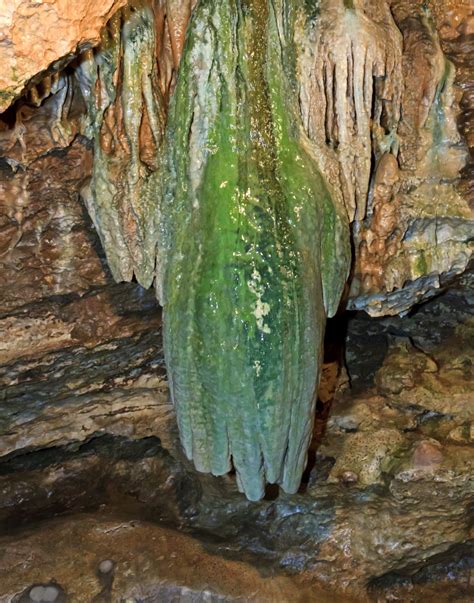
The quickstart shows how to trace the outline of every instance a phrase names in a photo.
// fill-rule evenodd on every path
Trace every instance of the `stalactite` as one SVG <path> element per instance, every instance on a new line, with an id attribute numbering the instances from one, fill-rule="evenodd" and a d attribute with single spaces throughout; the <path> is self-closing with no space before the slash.
<path id="1" fill-rule="evenodd" d="M 24 167 L 37 155 L 37 148 L 48 140 L 54 147 L 67 147 L 72 141 L 77 133 L 79 125 L 75 115 L 71 115 L 74 100 L 77 99 L 73 76 L 67 71 L 52 73 L 30 87 L 24 98 L 19 101 L 15 114 L 15 122 L 12 129 L 0 131 L 0 144 L 7 160 L 15 169 L 20 165 Z M 29 133 L 28 122 L 33 118 L 42 122 L 43 126 L 33 138 Z"/>
<path id="2" fill-rule="evenodd" d="M 460 171 L 466 160 L 466 149 L 461 143 L 455 120 L 454 66 L 443 54 L 431 14 L 426 5 L 396 0 L 390 4 L 403 38 L 403 54 L 401 78 L 403 85 L 400 116 L 396 132 L 397 148 L 391 153 L 385 153 L 374 165 L 369 201 L 370 205 L 367 218 L 356 226 L 354 241 L 356 249 L 354 275 L 351 284 L 351 298 L 358 298 L 355 307 L 368 309 L 372 314 L 405 312 L 421 298 L 433 295 L 441 287 L 441 279 L 447 280 L 467 266 L 470 256 L 468 229 L 458 225 L 457 233 L 453 231 L 452 215 L 460 215 L 469 220 L 469 208 L 456 189 Z"/>
<path id="3" fill-rule="evenodd" d="M 313 156 L 313 146 L 304 133 L 298 115 L 293 39 L 299 3 L 292 0 L 207 0 L 195 8 L 169 118 L 167 167 L 169 174 L 162 209 L 163 247 L 159 255 L 166 259 L 163 285 L 165 348 L 170 384 L 184 449 L 199 470 L 221 476 L 235 466 L 239 486 L 251 500 L 263 497 L 265 481 L 281 484 L 286 492 L 295 492 L 299 486 L 311 435 L 326 315 L 335 313 L 348 272 L 349 258 L 348 230 L 343 208 L 333 202 Z"/>
<path id="4" fill-rule="evenodd" d="M 377 10 L 369 11 L 368 3 L 361 1 L 321 0 L 317 22 L 311 22 L 299 40 L 301 47 L 305 49 L 300 58 L 300 99 L 303 121 L 309 136 L 318 146 L 326 171 L 330 173 L 334 186 L 341 190 L 350 220 L 363 220 L 366 215 L 368 194 L 373 158 L 378 159 L 384 152 L 397 151 L 396 131 L 400 117 L 400 105 L 403 82 L 401 75 L 401 62 L 402 40 L 385 0 L 377 4 Z"/>
<path id="5" fill-rule="evenodd" d="M 409 161 L 438 165 L 447 146 L 447 132 L 454 124 L 448 111 L 453 75 L 424 12 L 404 34 L 409 59 L 402 62 L 402 38 L 386 0 L 322 0 L 314 5 L 293 0 L 204 0 L 195 6 L 193 0 L 134 0 L 110 21 L 98 50 L 85 52 L 76 74 L 89 110 L 83 133 L 94 142 L 93 177 L 83 196 L 103 244 L 115 279 L 136 280 L 147 287 L 155 280 L 158 298 L 164 306 L 167 365 L 184 448 L 200 470 L 220 475 L 235 467 L 241 488 L 251 498 L 262 497 L 265 481 L 280 483 L 287 492 L 298 488 L 310 433 L 325 321 L 336 309 L 347 274 L 349 259 L 347 223 L 352 221 L 356 259 L 351 291 L 367 298 L 404 288 L 406 280 L 419 273 L 417 229 L 401 220 Z M 411 58 L 428 45 L 434 52 L 426 53 L 434 80 L 420 84 L 423 94 L 411 98 L 402 79 Z M 420 145 L 430 153 L 410 155 L 411 146 L 421 132 Z M 448 258 L 451 263 L 463 244 L 457 242 Z"/>
<path id="6" fill-rule="evenodd" d="M 103 33 L 101 44 L 98 49 L 85 52 L 76 73 L 88 108 L 88 118 L 83 133 L 94 141 L 94 168 L 90 185 L 83 190 L 83 197 L 102 241 L 113 276 L 117 280 L 129 281 L 134 277 L 147 288 L 155 277 L 155 252 L 157 236 L 157 198 L 149 195 L 149 179 L 159 170 L 167 107 L 181 53 L 183 35 L 192 5 L 192 0 L 171 3 L 163 1 L 132 0 L 128 5 L 114 16 Z"/>

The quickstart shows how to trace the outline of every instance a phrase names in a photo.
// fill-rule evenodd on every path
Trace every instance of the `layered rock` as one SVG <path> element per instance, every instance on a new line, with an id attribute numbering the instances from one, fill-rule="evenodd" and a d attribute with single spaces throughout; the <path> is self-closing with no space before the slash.
<path id="1" fill-rule="evenodd" d="M 339 387 L 320 409 L 312 453 L 314 465 L 307 473 L 301 493 L 290 496 L 269 492 L 267 500 L 251 504 L 239 493 L 232 477 L 211 478 L 195 471 L 181 452 L 173 409 L 166 398 L 167 382 L 156 378 L 158 361 L 163 363 L 158 330 L 154 343 L 143 330 L 150 321 L 145 307 L 128 321 L 136 335 L 116 339 L 124 326 L 117 323 L 117 332 L 97 334 L 93 348 L 74 345 L 7 364 L 2 416 L 11 417 L 0 461 L 0 520 L 5 525 L 21 524 L 22 532 L 2 537 L 4 594 L 25 591 L 37 583 L 46 587 L 52 579 L 67 593 L 74 594 L 84 581 L 91 593 L 100 588 L 95 572 L 100 562 L 108 558 L 115 562 L 114 595 L 161 588 L 162 572 L 176 588 L 209 589 L 212 594 L 232 600 L 236 596 L 225 575 L 203 585 L 186 564 L 205 565 L 210 553 L 227 573 L 229 555 L 243 572 L 249 561 L 285 587 L 280 600 L 293 601 L 297 591 L 306 601 L 319 600 L 330 587 L 332 600 L 386 600 L 395 595 L 404 600 L 421 600 L 435 585 L 445 593 L 437 600 L 468 600 L 468 579 L 472 534 L 468 513 L 472 500 L 472 377 L 466 343 L 472 336 L 472 304 L 462 291 L 454 291 L 428 304 L 412 317 L 375 320 L 361 314 L 349 323 L 348 368 L 355 392 Z M 175 561 L 158 545 L 142 548 L 136 542 L 145 532 L 159 539 L 165 535 L 169 552 L 184 539 L 196 556 Z M 7 563 L 25 547 L 35 552 L 31 562 L 24 560 L 20 571 L 11 571 Z M 130 554 L 150 571 L 129 574 Z M 265 581 L 258 584 L 259 600 L 272 600 Z M 78 554 L 89 561 L 85 567 L 63 561 Z M 191 537 L 162 529 L 165 525 L 191 531 Z M 33 521 L 60 514 L 64 516 L 46 523 Z M 379 356 L 366 343 L 377 340 Z M 45 376 L 50 386 L 44 395 Z M 57 539 L 59 532 L 71 536 Z M 333 405 L 328 420 L 327 405 Z"/>

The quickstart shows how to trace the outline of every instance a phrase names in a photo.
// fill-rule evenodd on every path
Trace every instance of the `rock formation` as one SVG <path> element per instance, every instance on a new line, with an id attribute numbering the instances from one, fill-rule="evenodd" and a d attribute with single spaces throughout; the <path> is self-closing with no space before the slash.
<path id="1" fill-rule="evenodd" d="M 167 365 L 184 448 L 199 469 L 220 476 L 234 467 L 241 489 L 253 500 L 264 497 L 265 482 L 280 483 L 286 492 L 298 491 L 311 433 L 325 319 L 336 312 L 349 268 L 349 234 L 343 210 L 331 197 L 318 170 L 309 142 L 302 133 L 291 63 L 295 23 L 286 14 L 297 7 L 291 2 L 276 2 L 272 8 L 257 0 L 242 4 L 215 2 L 196 7 L 169 119 L 168 148 L 169 182 L 161 208 L 164 244 L 159 245 L 165 266 L 163 304 Z"/>
<path id="2" fill-rule="evenodd" d="M 0 208 L 0 525 L 0 600 L 27 601 L 52 596 L 80 601 L 174 597 L 273 600 L 277 588 L 287 601 L 303 600 L 470 600 L 472 473 L 472 311 L 470 266 L 473 222 L 473 12 L 462 0 L 323 0 L 305 3 L 249 1 L 134 0 L 115 2 L 6 0 L 0 20 Z M 256 303 L 255 331 L 263 336 L 254 370 L 278 385 L 282 405 L 300 382 L 314 390 L 319 367 L 322 377 L 314 430 L 310 430 L 315 401 L 309 394 L 294 419 L 304 435 L 292 484 L 276 469 L 284 455 L 289 422 L 276 417 L 283 405 L 268 406 L 274 414 L 254 431 L 244 408 L 221 407 L 218 393 L 240 387 L 249 355 L 227 319 L 233 309 L 243 314 L 246 301 Z M 317 305 L 313 346 L 296 348 L 297 311 L 317 301 L 310 287 L 292 299 L 283 279 L 272 279 L 269 269 L 288 261 L 293 272 L 287 282 L 297 282 L 293 253 L 300 254 L 304 231 L 314 252 L 317 242 L 306 199 L 327 199 L 344 222 L 350 225 L 352 266 L 337 319 L 329 321 L 324 360 L 317 351 L 327 315 L 335 313 L 347 267 L 340 238 L 330 236 L 325 249 L 340 252 L 319 260 L 303 285 L 323 279 L 322 288 L 335 294 Z M 243 271 L 249 294 L 215 320 L 211 303 L 215 291 L 244 291 L 212 272 L 228 250 L 220 233 L 236 233 L 226 220 L 234 199 L 226 193 L 236 177 L 242 216 L 255 230 L 257 248 L 271 231 L 270 200 L 285 199 L 290 236 L 278 231 L 265 253 Z M 202 470 L 220 445 L 218 474 L 229 469 L 223 425 L 241 419 L 245 437 L 233 441 L 254 443 L 236 464 L 237 473 L 215 478 L 196 471 L 180 447 L 178 422 L 188 454 Z M 135 283 L 156 286 L 164 311 L 168 363 L 184 376 L 194 426 L 188 432 L 179 400 L 184 388 L 167 382 L 162 341 L 161 312 L 154 295 Z M 298 493 L 289 495 L 267 487 L 264 500 L 251 504 L 238 491 L 238 485 L 254 499 L 263 496 L 264 477 L 296 491 L 309 443 L 308 462 Z M 272 334 L 270 291 L 291 302 Z M 200 274 L 209 275 L 191 314 L 182 309 Z M 289 378 L 307 353 L 312 379 Z M 236 340 L 238 351 L 218 350 L 215 342 Z M 227 143 L 238 164 L 221 154 Z M 179 211 L 201 222 L 179 221 Z M 284 110 L 278 118 L 275 103 L 282 97 Z M 192 271 L 185 273 L 181 244 Z M 298 186 L 294 170 L 304 164 Z M 296 363 L 283 358 L 291 347 Z M 136 552 L 146 537 L 153 543 Z M 181 273 L 186 287 L 175 287 Z"/>
<path id="3" fill-rule="evenodd" d="M 147 1 L 132 2 L 115 15 L 104 30 L 98 48 L 81 55 L 75 74 L 87 105 L 84 134 L 94 142 L 94 163 L 91 181 L 82 194 L 102 242 L 112 273 L 117 281 L 130 281 L 134 275 L 143 286 L 150 287 L 155 275 L 155 254 L 158 227 L 158 197 L 152 195 L 150 182 L 160 166 L 168 102 L 173 89 L 184 41 L 184 34 L 191 9 L 191 1 L 178 3 L 162 2 L 154 7 Z"/>
<path id="4" fill-rule="evenodd" d="M 39 3 L 34 0 L 8 0 L 3 2 L 0 18 L 0 64 L 2 68 L 0 78 L 0 111 L 3 111 L 30 86 L 41 81 L 46 74 L 57 72 L 80 51 L 97 45 L 100 39 L 101 31 L 115 11 L 126 4 L 126 0 L 106 0 L 98 3 L 93 0 L 49 1 Z"/>

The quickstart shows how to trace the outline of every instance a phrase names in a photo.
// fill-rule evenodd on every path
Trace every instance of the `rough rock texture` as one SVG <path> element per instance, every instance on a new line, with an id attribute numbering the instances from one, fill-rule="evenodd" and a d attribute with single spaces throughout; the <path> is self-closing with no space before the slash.
<path id="1" fill-rule="evenodd" d="M 362 221 L 367 213 L 367 201 L 373 160 L 378 160 L 382 152 L 398 151 L 396 135 L 400 114 L 403 83 L 402 70 L 402 40 L 387 3 L 382 0 L 374 8 L 373 3 L 359 0 L 347 3 L 334 0 L 324 0 L 319 3 L 317 13 L 309 13 L 308 24 L 301 34 L 299 43 L 303 51 L 300 60 L 300 94 L 303 122 L 310 138 L 314 141 L 322 155 L 322 161 L 330 184 L 341 192 L 350 220 Z"/>
<path id="2" fill-rule="evenodd" d="M 2 68 L 0 74 L 0 112 L 8 108 L 12 101 L 23 93 L 26 85 L 34 78 L 38 81 L 37 77 L 47 70 L 56 71 L 58 67 L 74 57 L 76 53 L 99 42 L 101 30 L 116 10 L 125 4 L 127 0 L 105 0 L 98 2 L 94 0 L 47 0 L 43 2 L 32 0 L 3 0 L 0 18 L 0 64 Z"/>
<path id="3" fill-rule="evenodd" d="M 5 404 L 0 415 L 1 432 L 0 445 L 4 454 L 29 445 L 37 447 L 37 440 L 51 446 L 52 431 L 44 424 L 55 415 L 59 422 L 56 434 L 59 446 L 72 437 L 99 432 L 105 424 L 114 423 L 114 413 L 125 412 L 129 417 L 141 410 L 143 424 L 152 425 L 156 417 L 153 395 L 149 395 L 148 407 L 138 392 L 127 389 L 128 378 L 142 365 L 154 366 L 154 383 L 158 383 L 164 374 L 161 345 L 154 334 L 160 323 L 153 294 L 133 285 L 122 286 L 114 285 L 96 234 L 79 199 L 79 190 L 90 173 L 91 153 L 80 137 L 55 138 L 51 135 L 51 115 L 56 115 L 57 102 L 54 94 L 40 109 L 39 119 L 30 120 L 31 108 L 28 104 L 22 105 L 26 115 L 23 145 L 16 139 L 13 129 L 7 127 L 2 131 L 6 158 L 0 166 L 2 177 L 0 184 L 3 193 L 0 211 L 2 229 L 0 267 L 3 282 L 0 294 L 0 352 L 2 400 Z M 97 407 L 93 411 L 95 398 L 106 402 L 108 390 L 114 386 L 125 388 L 119 398 L 126 405 L 105 413 Z M 84 423 L 74 427 L 75 415 L 65 411 L 71 399 L 82 400 L 82 409 L 76 408 L 80 416 L 84 412 Z M 74 127 L 74 118 L 66 122 Z M 54 397 L 59 405 L 50 404 Z M 44 417 L 40 411 L 49 408 Z"/>
<path id="4" fill-rule="evenodd" d="M 78 138 L 70 147 L 51 149 L 51 139 L 46 132 L 43 146 L 21 158 L 21 145 L 16 145 L 17 172 L 4 163 L 5 187 L 27 180 L 20 195 L 11 195 L 4 211 L 14 228 L 23 223 L 23 237 L 15 237 L 0 261 L 5 285 L 2 290 L 0 521 L 6 534 L 2 537 L 2 596 L 7 602 L 12 594 L 31 593 L 31 587 L 48 588 L 54 578 L 67 594 L 83 588 L 97 596 L 105 586 L 96 572 L 97 564 L 112 557 L 117 563 L 112 592 L 138 597 L 141 589 L 151 601 L 179 596 L 202 601 L 205 595 L 236 600 L 234 587 L 221 576 L 250 572 L 248 587 L 258 600 L 297 601 L 295 588 L 304 600 L 321 600 L 320 588 L 337 589 L 328 598 L 337 601 L 342 592 L 357 600 L 398 598 L 404 601 L 420 601 L 441 588 L 444 599 L 469 600 L 468 583 L 471 564 L 469 506 L 472 502 L 472 348 L 471 305 L 463 290 L 453 290 L 419 309 L 413 317 L 370 319 L 363 314 L 350 322 L 347 356 L 352 391 L 341 367 L 334 324 L 328 332 L 328 363 L 324 368 L 323 392 L 304 490 L 299 495 L 285 496 L 269 491 L 267 500 L 251 505 L 239 494 L 233 477 L 209 478 L 195 472 L 185 459 L 178 440 L 175 414 L 168 402 L 158 310 L 152 294 L 135 285 L 114 285 L 104 265 L 98 242 L 77 199 L 82 177 L 79 167 L 90 154 Z M 223 564 L 205 584 L 194 577 L 174 546 L 193 551 L 189 565 L 206 567 L 207 560 Z M 169 541 L 169 548 L 139 546 L 144 532 Z M 82 241 L 73 254 L 66 253 L 65 232 Z M 162 524 L 191 531 L 194 537 L 163 531 Z M 274 578 L 269 585 L 249 565 Z M 284 595 L 273 595 L 275 575 Z M 40 522 L 60 513 L 66 516 L 47 524 Z M 77 567 L 77 551 L 83 551 L 84 566 Z M 32 552 L 26 563 L 21 546 Z M 97 514 L 103 504 L 108 510 L 102 518 Z M 18 218 L 24 214 L 32 218 L 27 224 Z M 136 562 L 147 573 L 133 571 Z M 37 274 L 36 286 L 28 283 Z"/>
<path id="5" fill-rule="evenodd" d="M 55 78 L 49 78 L 40 98 L 35 100 L 29 97 L 18 102 L 13 111 L 2 114 L 0 119 L 0 270 L 3 285 L 0 294 L 0 313 L 4 317 L 23 306 L 28 310 L 34 302 L 74 293 L 78 294 L 111 281 L 85 208 L 79 200 L 79 190 L 88 179 L 92 166 L 91 151 L 78 134 L 81 116 L 84 106 L 82 98 L 75 87 L 70 72 L 65 72 Z M 12 340 L 1 342 L 7 345 L 14 345 Z"/>
<path id="6" fill-rule="evenodd" d="M 440 15 L 442 2 L 434 3 L 438 21 L 434 20 L 427 3 L 398 0 L 387 2 L 324 0 L 313 13 L 309 12 L 299 37 L 300 98 L 303 121 L 308 134 L 319 150 L 321 166 L 329 182 L 342 197 L 353 226 L 355 258 L 348 308 L 363 309 L 375 316 L 405 313 L 416 303 L 430 297 L 464 271 L 472 256 L 471 233 L 474 226 L 469 196 L 472 176 L 469 166 L 470 97 L 469 92 L 473 69 L 469 58 L 469 12 L 462 7 L 457 11 L 459 39 L 453 36 L 442 48 L 439 30 L 448 35 Z M 460 125 L 462 139 L 455 121 L 461 110 L 466 117 Z M 443 50 L 455 61 L 449 61 Z"/>
<path id="7" fill-rule="evenodd" d="M 467 262 L 468 202 L 472 193 L 472 161 L 462 168 L 466 148 L 454 124 L 472 149 L 472 11 L 468 5 L 452 0 L 428 0 L 436 29 L 418 1 L 394 0 L 390 3 L 398 34 L 389 23 L 390 45 L 403 38 L 406 50 L 395 66 L 408 81 L 400 91 L 403 114 L 396 145 L 380 150 L 370 176 L 367 218 L 353 234 L 358 245 L 351 305 L 379 314 L 406 311 L 416 299 L 428 297 L 455 278 L 457 286 L 404 317 L 369 318 L 363 313 L 347 316 L 347 371 L 341 366 L 341 322 L 331 323 L 310 460 L 299 494 L 287 497 L 270 488 L 264 501 L 251 505 L 238 492 L 234 477 L 210 478 L 194 472 L 179 444 L 174 411 L 168 400 L 158 309 L 153 295 L 134 284 L 115 285 L 79 192 L 92 170 L 91 146 L 81 135 L 87 101 L 78 90 L 73 53 L 80 36 L 65 53 L 70 66 L 57 74 L 39 76 L 37 83 L 0 118 L 0 520 L 0 600 L 27 603 L 55 592 L 60 602 L 67 592 L 73 601 L 109 601 L 129 597 L 145 601 L 214 600 L 333 601 L 343 600 L 472 601 L 473 550 L 472 546 L 473 464 L 472 304 L 466 292 L 473 285 L 468 276 L 459 277 Z M 341 20 L 341 9 L 332 13 L 339 30 L 347 19 L 377 32 L 387 26 L 385 4 L 374 2 L 354 2 L 355 13 Z M 322 38 L 307 38 L 350 58 L 351 31 L 344 31 L 345 46 L 332 45 L 329 24 Z M 360 163 L 355 176 L 367 174 L 367 144 L 356 157 L 346 141 L 358 142 L 349 129 L 344 139 L 347 153 Z M 333 126 L 327 147 L 337 156 L 324 164 L 338 170 L 343 148 L 330 149 L 341 135 Z M 384 71 L 382 47 L 373 45 L 372 76 Z M 168 59 L 164 82 L 172 83 L 174 63 Z M 367 176 L 361 185 L 354 181 L 354 208 Z M 366 114 L 361 113 L 359 127 L 367 133 Z M 27 61 L 43 61 L 42 53 L 31 53 Z M 333 58 L 318 66 L 328 75 Z M 43 3 L 37 15 L 60 3 Z M 352 116 L 352 111 L 338 106 L 339 115 Z M 86 38 L 98 44 L 98 31 Z M 0 53 L 12 50 L 0 42 Z M 455 65 L 448 67 L 440 51 Z M 385 100 L 374 96 L 377 107 Z"/>
<path id="8" fill-rule="evenodd" d="M 390 3 L 392 13 L 403 37 L 402 76 L 404 87 L 401 99 L 401 114 L 396 132 L 398 165 L 393 157 L 386 155 L 379 160 L 372 177 L 369 214 L 354 237 L 357 245 L 355 276 L 351 286 L 351 308 L 364 308 L 373 315 L 404 313 L 416 302 L 430 297 L 453 280 L 466 269 L 472 256 L 470 233 L 473 227 L 472 198 L 469 192 L 470 187 L 468 137 L 461 138 L 456 124 L 464 81 L 469 80 L 465 73 L 459 80 L 457 66 L 463 60 L 451 63 L 444 54 L 440 42 L 440 22 L 437 29 L 428 5 L 417 2 L 394 1 Z M 457 17 L 466 25 L 470 17 L 461 6 Z M 468 47 L 464 46 L 465 57 L 469 52 Z M 470 112 L 460 105 L 465 115 Z M 460 123 L 462 133 L 467 130 Z M 442 3 L 437 3 L 438 14 Z M 464 30 L 460 24 L 459 34 Z"/>
<path id="9" fill-rule="evenodd" d="M 470 245 L 473 160 L 472 111 L 472 9 L 464 3 L 447 0 L 356 0 L 348 2 L 326 0 L 300 13 L 298 34 L 301 112 L 306 131 L 318 148 L 320 165 L 336 196 L 345 202 L 349 217 L 354 219 L 355 264 L 349 306 L 378 315 L 404 313 L 417 302 L 435 294 L 465 271 L 472 253 Z M 54 68 L 45 79 L 44 70 L 53 59 L 68 58 L 85 46 L 99 45 L 99 50 L 81 55 L 78 72 L 89 109 L 88 135 L 96 139 L 96 176 L 84 194 L 116 278 L 129 280 L 134 271 L 147 286 L 154 275 L 153 249 L 159 227 L 144 228 L 158 214 L 146 191 L 149 176 L 158 169 L 157 156 L 169 94 L 172 90 L 192 2 L 136 2 L 113 20 L 100 39 L 99 28 L 121 3 L 104 3 L 92 9 L 86 2 L 67 3 L 43 2 L 40 9 L 30 2 L 7 2 L 3 48 L 6 64 L 13 64 L 9 52 L 31 63 L 28 76 L 19 74 L 17 95 L 31 75 L 38 75 L 28 93 L 32 104 L 39 104 L 59 88 L 66 99 L 67 86 Z M 149 35 L 137 46 L 131 39 L 143 11 L 149 12 Z M 134 93 L 122 83 L 141 76 L 125 66 L 141 65 L 143 81 L 135 86 Z M 15 122 L 15 135 L 21 143 L 24 128 L 22 114 L 15 110 L 11 117 Z M 155 44 L 154 62 L 136 59 Z M 39 36 L 43 52 L 31 52 L 31 37 Z M 52 39 L 58 20 L 63 34 L 47 44 L 41 36 Z M 98 73 L 91 78 L 86 64 L 100 64 Z M 11 82 L 0 85 L 11 100 Z M 386 174 L 388 164 L 397 161 L 398 175 L 392 166 Z M 120 25 L 128 15 L 132 21 L 124 28 Z M 158 81 L 153 97 L 149 85 Z M 65 101 L 55 101 L 62 113 Z"/>
<path id="10" fill-rule="evenodd" d="M 256 600 L 324 600 L 321 589 L 330 588 L 329 601 L 345 596 L 357 599 L 423 601 L 434 592 L 439 600 L 469 601 L 469 578 L 472 559 L 469 507 L 472 500 L 472 306 L 465 294 L 470 282 L 421 307 L 412 317 L 371 319 L 362 314 L 350 322 L 347 358 L 352 391 L 340 364 L 335 323 L 328 332 L 328 362 L 323 371 L 324 404 L 320 404 L 310 464 L 301 493 L 288 497 L 269 490 L 267 500 L 252 505 L 239 494 L 233 477 L 210 478 L 195 472 L 180 449 L 174 412 L 168 401 L 158 311 L 152 294 L 135 285 L 114 285 L 103 264 L 97 238 L 79 210 L 77 164 L 89 154 L 79 140 L 67 149 L 44 152 L 15 172 L 6 164 L 7 183 L 33 174 L 36 163 L 53 161 L 54 179 L 42 170 L 36 174 L 31 194 L 35 200 L 34 222 L 24 248 L 18 243 L 2 258 L 1 271 L 6 275 L 2 301 L 0 497 L 2 596 L 6 602 L 14 595 L 29 597 L 33 588 L 59 588 L 54 581 L 67 593 L 86 592 L 95 596 L 112 592 L 152 600 L 195 599 L 235 600 L 256 591 Z M 50 250 L 61 250 L 66 223 L 73 233 L 83 233 L 83 261 L 78 266 L 76 254 L 63 256 Z M 111 558 L 116 564 L 112 586 L 97 574 L 98 564 Z M 21 279 L 34 259 L 40 275 L 36 288 Z M 30 206 L 21 195 L 13 198 L 11 215 Z M 212 560 L 213 575 L 208 578 L 203 568 L 195 578 L 189 567 L 205 567 Z M 72 279 L 81 266 L 89 266 L 89 277 Z M 164 530 L 162 525 L 191 531 L 189 536 Z M 229 580 L 237 571 L 241 585 L 237 593 Z M 57 217 L 53 229 L 39 227 L 50 222 L 51 210 Z M 152 538 L 165 538 L 166 550 L 155 545 Z M 46 276 L 57 286 L 52 293 Z"/>
<path id="11" fill-rule="evenodd" d="M 301 493 L 291 496 L 269 491 L 265 501 L 251 504 L 238 492 L 234 477 L 212 478 L 196 472 L 185 458 L 179 444 L 174 413 L 168 401 L 158 323 L 149 335 L 147 329 L 156 310 L 151 296 L 137 303 L 144 290 L 131 286 L 100 288 L 109 302 L 110 329 L 97 331 L 98 321 L 105 305 L 94 306 L 95 292 L 61 305 L 61 316 L 82 316 L 78 307 L 90 308 L 89 319 L 80 318 L 86 332 L 46 353 L 37 348 L 29 356 L 22 351 L 2 367 L 3 396 L 0 405 L 4 419 L 0 467 L 0 523 L 10 532 L 2 537 L 2 595 L 20 594 L 35 585 L 59 584 L 66 593 L 98 593 L 102 585 L 96 570 L 102 560 L 112 559 L 116 565 L 112 590 L 115 596 L 143 596 L 147 600 L 172 600 L 172 596 L 224 597 L 231 602 L 253 591 L 257 600 L 294 601 L 324 600 L 324 588 L 331 589 L 330 599 L 421 601 L 438 589 L 437 601 L 468 601 L 473 558 L 470 507 L 473 502 L 473 456 L 472 303 L 466 288 L 452 291 L 422 307 L 411 317 L 370 319 L 363 313 L 348 321 L 347 365 L 353 388 L 349 390 L 338 357 L 329 344 L 324 387 L 328 394 L 319 408 L 310 464 Z M 237 595 L 230 580 L 235 570 L 243 576 Z M 328 343 L 335 342 L 339 323 L 331 324 Z M 205 578 L 208 559 L 213 559 L 214 577 Z M 190 532 L 189 536 L 164 529 L 162 525 Z M 190 567 L 203 567 L 195 576 Z M 32 553 L 24 560 L 23 547 Z M 42 522 L 59 514 L 64 518 Z M 262 579 L 250 567 L 257 566 Z M 179 554 L 182 545 L 189 553 Z"/>
<path id="12" fill-rule="evenodd" d="M 107 279 L 105 269 L 91 239 L 91 227 L 74 187 L 83 179 L 81 166 L 90 165 L 90 154 L 80 143 L 74 143 L 66 154 L 60 151 L 40 157 L 25 170 L 20 169 L 15 173 L 7 166 L 2 169 L 3 180 L 0 184 L 3 195 L 0 213 L 2 224 L 2 252 L 0 261 L 3 283 L 0 299 L 0 310 L 3 314 L 20 306 L 54 296 L 85 291 L 93 285 L 104 284 Z M 50 177 L 51 170 L 59 177 L 54 179 Z"/>
<path id="13" fill-rule="evenodd" d="M 335 603 L 334 595 L 321 587 L 309 586 L 303 579 L 282 575 L 274 571 L 262 572 L 248 562 L 217 557 L 203 544 L 185 533 L 180 533 L 147 521 L 122 519 L 105 514 L 101 516 L 84 514 L 71 519 L 50 521 L 46 524 L 47 536 L 41 531 L 27 530 L 20 539 L 8 537 L 1 538 L 0 578 L 4 595 L 0 597 L 1 603 L 33 603 L 32 590 L 39 587 L 65 592 L 68 601 L 93 602 L 119 601 L 157 603 L 196 603 L 203 602 L 218 603 L 245 602 L 265 603 L 289 601 L 296 603 Z M 23 563 L 23 576 L 12 574 L 10 564 Z M 350 603 L 352 599 L 340 596 L 337 601 L 341 603 Z"/>
<path id="14" fill-rule="evenodd" d="M 458 88 L 460 97 L 459 104 L 461 111 L 458 120 L 458 126 L 469 148 L 469 159 L 461 173 L 462 178 L 460 186 L 472 206 L 474 202 L 474 64 L 471 58 L 474 51 L 474 11 L 470 3 L 463 3 L 452 0 L 433 0 L 429 3 L 432 8 L 440 38 L 441 47 L 446 55 L 456 68 L 455 83 Z"/>
<path id="15" fill-rule="evenodd" d="M 155 258 L 159 224 L 159 195 L 153 190 L 156 179 L 161 179 L 162 150 L 169 99 L 174 87 L 184 42 L 184 36 L 194 0 L 183 0 L 177 2 L 134 0 L 114 16 L 103 31 L 99 47 L 80 56 L 75 74 L 86 102 L 87 110 L 83 133 L 93 141 L 94 161 L 91 181 L 81 192 L 102 242 L 112 274 L 117 281 L 129 281 L 135 276 L 143 286 L 150 287 L 155 277 Z"/>

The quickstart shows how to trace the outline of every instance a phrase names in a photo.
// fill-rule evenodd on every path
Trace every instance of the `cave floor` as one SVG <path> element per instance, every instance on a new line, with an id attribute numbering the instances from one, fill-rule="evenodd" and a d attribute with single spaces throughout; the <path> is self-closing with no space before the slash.
<path id="1" fill-rule="evenodd" d="M 316 587 L 303 578 L 287 576 L 256 567 L 243 561 L 228 559 L 209 550 L 198 540 L 187 534 L 151 522 L 119 518 L 103 510 L 93 514 L 82 514 L 50 520 L 0 539 L 2 558 L 0 562 L 0 581 L 3 591 L 10 595 L 0 597 L 0 601 L 10 601 L 13 594 L 23 594 L 36 585 L 66 587 L 68 600 L 78 602 L 147 601 L 317 601 L 323 603 L 334 601 L 334 595 L 321 587 Z M 339 596 L 340 601 L 350 601 L 349 597 Z"/>

